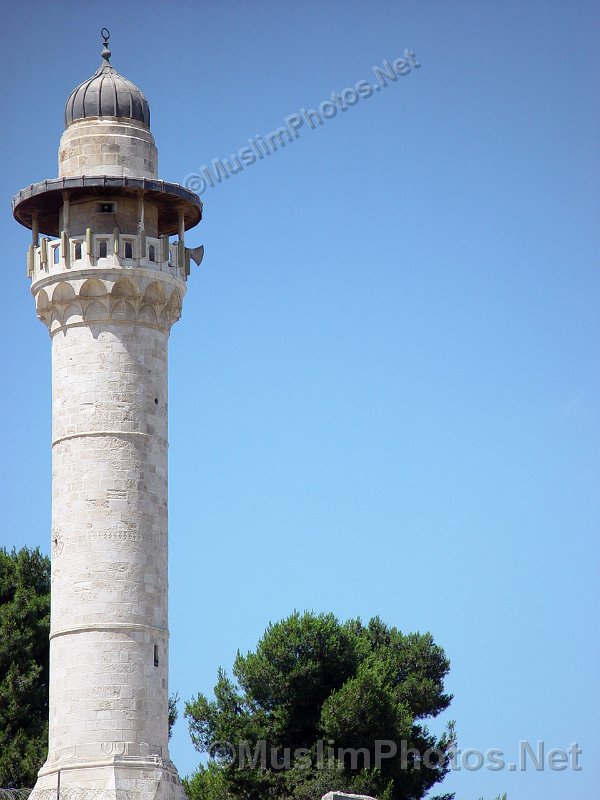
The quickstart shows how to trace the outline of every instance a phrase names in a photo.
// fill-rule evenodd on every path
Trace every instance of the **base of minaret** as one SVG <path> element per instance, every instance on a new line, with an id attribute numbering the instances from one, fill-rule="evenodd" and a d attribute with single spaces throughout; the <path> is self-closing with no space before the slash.
<path id="1" fill-rule="evenodd" d="M 30 796 L 30 800 L 58 800 L 80 800 L 187 800 L 177 771 L 172 762 L 156 757 L 113 756 L 102 762 L 66 762 L 57 769 L 54 765 L 46 773 L 47 765 L 41 769 L 35 788 Z"/>

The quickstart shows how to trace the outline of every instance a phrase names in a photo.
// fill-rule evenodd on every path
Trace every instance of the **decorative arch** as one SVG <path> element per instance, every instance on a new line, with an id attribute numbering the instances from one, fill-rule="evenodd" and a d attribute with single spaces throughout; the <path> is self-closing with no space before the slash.
<path id="1" fill-rule="evenodd" d="M 144 304 L 140 309 L 138 317 L 140 321 L 155 325 L 158 323 L 156 311 L 152 305 L 148 304 Z"/>
<path id="2" fill-rule="evenodd" d="M 83 283 L 79 292 L 80 297 L 85 298 L 104 297 L 107 293 L 106 285 L 101 281 L 95 278 L 90 278 Z"/>
<path id="3" fill-rule="evenodd" d="M 72 287 L 69 283 L 62 281 L 55 286 L 52 295 L 52 301 L 55 303 L 67 303 L 75 298 L 75 293 Z"/>
<path id="4" fill-rule="evenodd" d="M 166 294 L 162 283 L 153 280 L 148 286 L 144 294 L 144 302 L 157 302 L 162 303 L 166 301 Z"/>
<path id="5" fill-rule="evenodd" d="M 67 306 L 63 315 L 63 325 L 78 323 L 83 321 L 83 312 L 80 302 L 74 302 Z"/>
<path id="6" fill-rule="evenodd" d="M 111 317 L 115 319 L 126 320 L 135 320 L 136 318 L 135 306 L 130 302 L 126 300 L 119 300 L 113 304 Z"/>
<path id="7" fill-rule="evenodd" d="M 112 297 L 117 298 L 133 298 L 137 297 L 139 293 L 139 289 L 132 279 L 128 278 L 121 278 L 116 281 L 111 290 Z"/>
<path id="8" fill-rule="evenodd" d="M 48 296 L 45 290 L 42 289 L 37 293 L 36 298 L 36 310 L 40 313 L 50 310 L 50 304 Z"/>
<path id="9" fill-rule="evenodd" d="M 172 293 L 167 306 L 171 322 L 178 320 L 181 316 L 182 308 L 182 302 L 181 297 L 178 291 L 174 290 Z"/>
<path id="10" fill-rule="evenodd" d="M 102 303 L 96 301 L 89 304 L 85 310 L 84 315 L 84 319 L 87 321 L 106 320 L 109 315 L 106 306 Z"/>

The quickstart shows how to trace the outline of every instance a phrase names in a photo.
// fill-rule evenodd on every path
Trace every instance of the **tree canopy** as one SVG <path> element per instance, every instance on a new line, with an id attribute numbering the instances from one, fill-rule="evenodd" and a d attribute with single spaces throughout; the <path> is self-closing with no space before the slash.
<path id="1" fill-rule="evenodd" d="M 49 683 L 50 566 L 50 560 L 37 549 L 8 550 L 0 548 L 0 786 L 7 788 L 33 787 L 47 750 L 48 689 Z"/>
<path id="2" fill-rule="evenodd" d="M 331 614 L 295 613 L 287 619 L 268 627 L 253 653 L 237 654 L 233 667 L 234 681 L 220 668 L 212 701 L 200 693 L 186 704 L 185 713 L 195 747 L 211 756 L 207 766 L 201 766 L 185 783 L 190 800 L 258 800 L 273 799 L 318 800 L 326 791 L 337 790 L 370 794 L 386 800 L 418 800 L 447 774 L 454 737 L 452 722 L 439 738 L 430 733 L 424 721 L 448 709 L 451 699 L 442 686 L 450 663 L 429 634 L 405 634 L 375 618 L 365 625 L 358 618 L 341 623 Z"/>

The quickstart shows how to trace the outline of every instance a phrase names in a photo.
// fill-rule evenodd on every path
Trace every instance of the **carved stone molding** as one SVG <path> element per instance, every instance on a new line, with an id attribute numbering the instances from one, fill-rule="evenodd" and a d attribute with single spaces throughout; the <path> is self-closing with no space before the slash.
<path id="1" fill-rule="evenodd" d="M 168 332 L 172 324 L 180 318 L 185 284 L 168 276 L 139 270 L 126 275 L 112 272 L 89 271 L 73 274 L 66 278 L 65 274 L 37 282 L 31 287 L 35 298 L 37 316 L 48 328 L 51 334 L 76 326 L 96 324 L 104 322 L 142 325 Z"/>

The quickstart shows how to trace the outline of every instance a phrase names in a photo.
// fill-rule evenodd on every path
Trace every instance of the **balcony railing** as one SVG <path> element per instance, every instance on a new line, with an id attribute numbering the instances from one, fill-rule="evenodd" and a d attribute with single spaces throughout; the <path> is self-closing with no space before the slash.
<path id="1" fill-rule="evenodd" d="M 30 245 L 27 256 L 27 274 L 31 277 L 33 282 L 50 274 L 89 268 L 100 268 L 126 270 L 132 268 L 139 268 L 167 272 L 181 279 L 186 280 L 185 252 L 179 242 L 171 243 L 167 237 L 156 238 L 140 234 L 135 235 L 118 233 L 106 234 L 93 234 L 89 229 L 85 236 L 67 236 L 64 231 L 60 239 L 41 238 L 38 246 Z"/>

